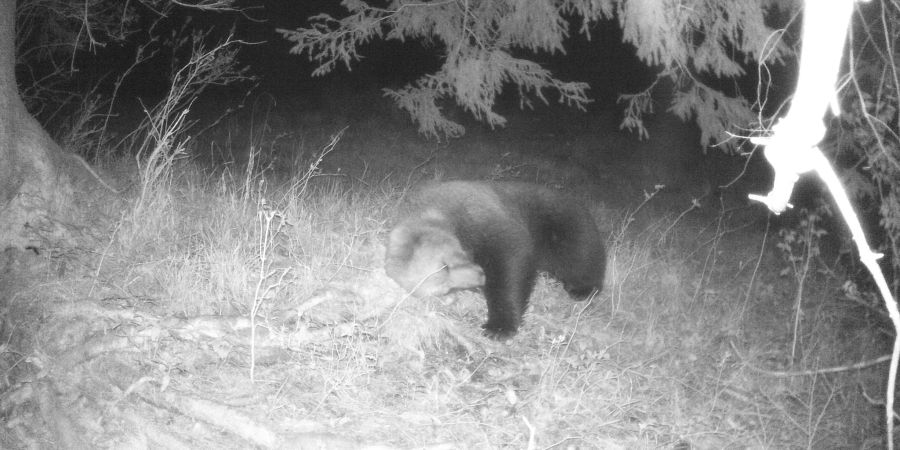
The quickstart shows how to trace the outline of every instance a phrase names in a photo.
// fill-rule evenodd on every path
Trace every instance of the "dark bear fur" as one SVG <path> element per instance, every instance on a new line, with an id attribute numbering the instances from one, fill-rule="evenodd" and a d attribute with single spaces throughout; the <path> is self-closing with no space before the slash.
<path id="1" fill-rule="evenodd" d="M 588 209 L 582 202 L 546 187 L 528 183 L 455 181 L 426 186 L 413 196 L 408 217 L 397 225 L 390 234 L 385 263 L 386 273 L 402 287 L 416 296 L 442 295 L 455 290 L 482 287 L 487 301 L 488 319 L 483 326 L 489 336 L 496 339 L 505 339 L 516 334 L 533 288 L 538 269 L 560 280 L 569 294 L 580 301 L 602 288 L 606 264 L 604 242 Z"/>

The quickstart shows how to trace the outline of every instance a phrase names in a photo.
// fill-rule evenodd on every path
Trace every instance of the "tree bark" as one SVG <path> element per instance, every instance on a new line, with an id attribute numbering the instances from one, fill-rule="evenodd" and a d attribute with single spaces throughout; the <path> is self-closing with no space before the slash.
<path id="1" fill-rule="evenodd" d="M 0 0 L 0 205 L 6 205 L 12 198 L 22 181 L 13 171 L 17 159 L 15 143 L 15 129 L 10 111 L 13 111 L 13 101 L 12 96 L 8 95 L 9 86 L 16 87 L 14 70 L 15 58 L 15 31 L 14 27 L 15 15 L 15 0 Z M 16 97 L 18 97 L 17 91 L 13 91 Z"/>
<path id="2" fill-rule="evenodd" d="M 64 152 L 27 110 L 18 92 L 15 74 L 15 17 L 16 0 L 0 0 L 0 249 L 55 246 L 75 238 L 85 229 L 87 210 L 85 200 L 97 191 L 90 186 L 97 184 L 77 156 Z M 76 196 L 76 187 L 81 191 Z"/>

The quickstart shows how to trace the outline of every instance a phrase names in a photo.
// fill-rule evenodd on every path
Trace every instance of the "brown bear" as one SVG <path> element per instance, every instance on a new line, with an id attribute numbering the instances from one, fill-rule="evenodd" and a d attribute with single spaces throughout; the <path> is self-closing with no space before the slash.
<path id="1" fill-rule="evenodd" d="M 443 295 L 455 290 L 482 287 L 488 306 L 488 320 L 483 326 L 487 335 L 498 340 L 511 337 L 517 332 L 539 269 L 560 280 L 568 293 L 577 300 L 582 300 L 602 288 L 606 265 L 604 241 L 586 205 L 572 197 L 540 185 L 517 182 L 455 181 L 428 185 L 414 194 L 409 203 L 409 213 L 390 233 L 385 262 L 386 274 L 414 296 Z"/>

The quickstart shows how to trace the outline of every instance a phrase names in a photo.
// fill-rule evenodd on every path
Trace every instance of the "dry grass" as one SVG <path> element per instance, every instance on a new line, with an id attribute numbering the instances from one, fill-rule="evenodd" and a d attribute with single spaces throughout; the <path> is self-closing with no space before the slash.
<path id="1" fill-rule="evenodd" d="M 763 245 L 765 224 L 745 210 L 662 214 L 650 208 L 659 197 L 624 211 L 597 204 L 594 213 L 610 235 L 608 284 L 602 293 L 583 303 L 571 302 L 553 279 L 540 277 L 519 335 L 506 345 L 487 340 L 478 333 L 486 311 L 480 293 L 459 293 L 451 299 L 410 299 L 382 273 L 383 240 L 411 178 L 363 170 L 344 177 L 323 169 L 345 144 L 338 142 L 335 154 L 315 150 L 293 160 L 293 177 L 265 170 L 254 145 L 247 150 L 246 166 L 209 169 L 184 160 L 168 165 L 164 183 L 133 193 L 134 209 L 124 212 L 109 240 L 81 254 L 27 256 L 31 265 L 7 270 L 17 281 L 4 284 L 5 308 L 17 321 L 4 323 L 4 365 L 8 380 L 50 380 L 57 403 L 92 447 L 118 447 L 139 443 L 154 447 L 233 448 L 303 445 L 362 448 L 362 443 L 411 448 L 880 448 L 879 407 L 866 402 L 883 391 L 884 365 L 860 370 L 790 376 L 776 371 L 815 370 L 874 358 L 886 349 L 884 320 L 840 295 L 841 281 L 812 257 L 800 292 L 796 277 L 778 275 L 787 264 L 771 241 Z M 40 443 L 49 438 L 38 426 L 52 418 L 24 420 L 40 408 L 6 394 L 2 411 L 9 419 L 4 444 Z M 21 386 L 8 381 L 3 388 L 21 394 Z M 802 316 L 793 311 L 799 291 Z M 384 131 L 372 141 L 390 141 Z M 791 247 L 805 255 L 809 247 Z"/>

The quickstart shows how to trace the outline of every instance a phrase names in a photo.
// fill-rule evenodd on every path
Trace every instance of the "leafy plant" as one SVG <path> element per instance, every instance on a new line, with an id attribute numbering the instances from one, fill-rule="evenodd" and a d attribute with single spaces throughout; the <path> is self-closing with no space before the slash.
<path id="1" fill-rule="evenodd" d="M 795 295 L 793 337 L 791 352 L 791 361 L 796 361 L 805 284 L 810 276 L 814 261 L 820 256 L 820 245 L 821 238 L 828 233 L 823 227 L 822 222 L 823 216 L 833 216 L 827 204 L 821 202 L 818 207 L 812 210 L 804 208 L 800 211 L 800 221 L 796 226 L 784 228 L 779 231 L 780 240 L 776 245 L 781 252 L 787 265 L 779 272 L 781 276 L 794 276 L 796 283 L 796 291 Z"/>
<path id="2" fill-rule="evenodd" d="M 893 293 L 895 297 L 900 293 L 900 181 L 900 135 L 896 132 L 900 121 L 898 117 L 898 81 L 900 77 L 892 53 L 883 53 L 879 51 L 867 51 L 863 50 L 860 55 L 868 64 L 857 64 L 857 68 L 850 73 L 851 88 L 846 91 L 848 105 L 840 118 L 839 123 L 845 132 L 837 137 L 834 147 L 839 158 L 853 161 L 853 165 L 842 174 L 848 188 L 854 196 L 864 204 L 874 205 L 877 209 L 878 222 L 884 234 L 879 243 L 879 250 L 888 256 Z M 886 45 L 892 48 L 900 42 L 900 29 L 896 25 L 899 12 L 891 10 L 892 20 L 885 20 L 884 34 L 867 40 L 866 44 L 877 49 Z"/>

